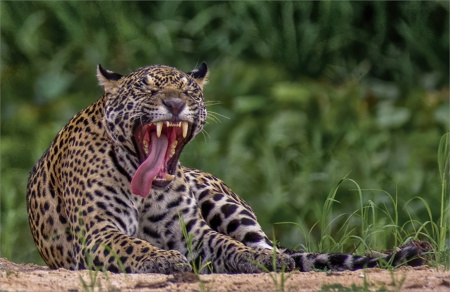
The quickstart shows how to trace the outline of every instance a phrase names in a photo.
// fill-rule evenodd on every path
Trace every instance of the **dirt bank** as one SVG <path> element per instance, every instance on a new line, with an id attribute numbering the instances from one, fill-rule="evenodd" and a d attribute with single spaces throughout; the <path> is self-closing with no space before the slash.
<path id="1" fill-rule="evenodd" d="M 116 274 L 87 271 L 51 270 L 46 267 L 29 264 L 16 264 L 2 258 L 0 262 L 0 290 L 5 291 L 67 291 L 71 292 L 80 291 L 180 291 L 278 291 L 282 290 L 289 291 L 358 291 L 366 287 L 370 290 L 409 291 L 450 291 L 450 272 L 426 266 L 416 268 L 404 267 L 398 269 L 393 272 L 379 269 L 370 269 L 351 272 L 310 272 L 306 273 L 296 272 L 285 274 L 285 281 L 282 285 L 282 274 L 246 274 L 228 275 L 222 274 L 202 275 L 198 278 L 193 274 L 172 275 L 148 274 Z"/>

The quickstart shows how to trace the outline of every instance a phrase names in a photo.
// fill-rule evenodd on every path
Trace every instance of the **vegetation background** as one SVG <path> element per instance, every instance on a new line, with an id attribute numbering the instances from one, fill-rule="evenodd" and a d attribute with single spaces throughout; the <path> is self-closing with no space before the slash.
<path id="1" fill-rule="evenodd" d="M 166 64 L 188 71 L 204 61 L 208 63 L 211 75 L 205 94 L 210 114 L 205 132 L 187 147 L 181 159 L 184 165 L 208 171 L 221 178 L 253 207 L 264 229 L 288 247 L 301 247 L 314 251 L 357 251 L 361 248 L 386 249 L 412 238 L 437 240 L 436 224 L 448 220 L 448 200 L 447 183 L 448 169 L 440 172 L 438 165 L 447 164 L 437 155 L 440 138 L 449 130 L 449 1 L 297 2 L 199 2 L 41 1 L 23 2 L 1 1 L 1 256 L 17 262 L 42 263 L 28 228 L 25 197 L 28 173 L 58 132 L 73 115 L 99 98 L 102 93 L 95 76 L 96 65 L 100 63 L 106 68 L 124 74 L 139 67 L 151 64 Z M 444 225 L 444 235 L 448 246 L 448 225 Z"/>

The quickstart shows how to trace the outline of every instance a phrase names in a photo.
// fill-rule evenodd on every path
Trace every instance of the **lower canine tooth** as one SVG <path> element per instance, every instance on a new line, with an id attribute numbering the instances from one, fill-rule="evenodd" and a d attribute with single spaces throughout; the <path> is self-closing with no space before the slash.
<path id="1" fill-rule="evenodd" d="M 172 181 L 173 180 L 175 176 L 174 175 L 166 174 L 166 180 L 168 181 Z"/>

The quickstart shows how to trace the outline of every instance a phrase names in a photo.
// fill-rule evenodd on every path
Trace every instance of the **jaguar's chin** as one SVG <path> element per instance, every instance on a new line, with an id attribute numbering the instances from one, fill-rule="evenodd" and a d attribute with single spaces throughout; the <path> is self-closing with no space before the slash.
<path id="1" fill-rule="evenodd" d="M 172 122 L 174 121 L 160 121 L 137 126 L 134 132 L 134 138 L 140 162 L 140 165 L 132 178 L 131 187 L 133 194 L 145 197 L 149 195 L 153 187 L 159 188 L 163 188 L 169 185 L 175 177 L 179 158 L 182 150 L 188 141 L 192 131 L 192 125 L 186 121 Z"/>

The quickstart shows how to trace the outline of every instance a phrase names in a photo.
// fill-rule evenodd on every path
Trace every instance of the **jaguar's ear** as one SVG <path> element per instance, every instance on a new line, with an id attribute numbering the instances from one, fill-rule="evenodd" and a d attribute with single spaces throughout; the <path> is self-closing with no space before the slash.
<path id="1" fill-rule="evenodd" d="M 208 80 L 208 70 L 207 66 L 205 62 L 203 62 L 199 67 L 188 73 L 186 73 L 195 79 L 195 80 L 201 88 L 202 89 L 207 82 Z"/>
<path id="2" fill-rule="evenodd" d="M 99 84 L 103 87 L 106 93 L 109 93 L 113 91 L 118 88 L 118 80 L 120 80 L 123 76 L 119 74 L 105 69 L 99 64 L 98 63 L 97 70 L 97 76 Z"/>

